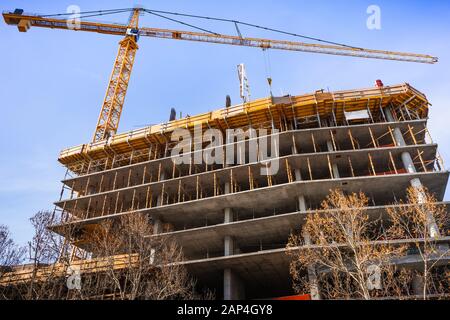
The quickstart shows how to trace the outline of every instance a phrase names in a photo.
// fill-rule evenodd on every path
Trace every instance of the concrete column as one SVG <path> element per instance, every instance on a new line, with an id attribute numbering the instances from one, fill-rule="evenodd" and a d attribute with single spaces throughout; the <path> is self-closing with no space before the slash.
<path id="1" fill-rule="evenodd" d="M 229 236 L 225 236 L 224 241 L 224 255 L 226 256 L 233 255 L 234 253 L 235 242 L 233 237 Z M 232 208 L 225 208 L 224 211 L 224 222 L 225 224 L 234 222 L 233 221 L 233 212 Z M 229 182 L 226 182 L 224 188 L 225 195 L 231 192 L 231 187 Z"/>
<path id="2" fill-rule="evenodd" d="M 309 282 L 311 299 L 314 300 L 319 300 L 321 299 L 320 294 L 315 267 L 314 265 L 309 265 L 307 268 Z M 306 245 L 310 245 L 312 243 L 311 242 L 309 234 L 304 234 L 304 240 Z"/>
<path id="3" fill-rule="evenodd" d="M 316 270 L 314 265 L 309 265 L 307 268 L 308 276 L 310 287 L 310 291 L 311 299 L 314 300 L 320 300 L 320 295 L 318 286 Z M 299 211 L 304 212 L 307 210 L 304 195 L 298 196 Z M 310 245 L 311 243 L 310 237 L 307 233 L 303 235 L 304 239 L 306 245 Z"/>
<path id="4" fill-rule="evenodd" d="M 231 208 L 225 208 L 224 211 L 224 223 L 229 223 L 233 222 L 234 218 L 233 220 L 233 212 Z"/>
<path id="5" fill-rule="evenodd" d="M 310 285 L 310 295 L 313 300 L 320 300 L 320 295 L 317 281 L 317 277 L 315 267 L 312 265 L 307 267 L 308 277 Z M 298 207 L 300 212 L 307 212 L 306 200 L 303 194 L 297 196 Z M 294 168 L 295 181 L 302 181 L 301 172 L 299 168 Z M 305 244 L 311 244 L 310 238 L 308 234 L 304 235 Z M 292 154 L 297 154 L 296 149 L 294 145 L 292 149 Z"/>
<path id="6" fill-rule="evenodd" d="M 305 197 L 303 195 L 299 195 L 298 198 L 298 203 L 299 211 L 302 212 L 306 212 L 307 210 Z"/>
<path id="7" fill-rule="evenodd" d="M 407 171 L 409 173 L 415 173 L 417 172 L 415 167 L 411 156 L 409 152 L 403 152 L 401 155 L 402 160 L 404 167 Z M 397 127 L 395 127 L 393 133 L 397 146 L 407 146 L 402 133 L 401 130 Z M 390 109 L 385 107 L 384 111 L 386 118 L 389 122 L 393 122 L 395 121 L 392 114 Z"/>
<path id="8" fill-rule="evenodd" d="M 225 269 L 224 272 L 224 300 L 244 300 L 245 298 L 245 289 L 243 285 L 243 283 L 237 274 L 230 269 Z"/>
<path id="9" fill-rule="evenodd" d="M 332 163 L 332 169 L 334 178 L 336 179 L 340 178 L 339 171 L 337 165 L 338 164 Z M 331 140 L 327 140 L 327 148 L 329 152 L 331 152 L 335 151 L 333 145 L 332 141 Z"/>
<path id="10" fill-rule="evenodd" d="M 301 172 L 299 168 L 295 168 L 294 171 L 295 180 L 297 181 L 301 181 L 302 180 L 301 173 Z"/>
<path id="11" fill-rule="evenodd" d="M 402 152 L 401 156 L 404 167 L 408 173 L 412 174 L 417 172 L 413 161 L 411 156 L 409 152 Z M 437 225 L 432 213 L 430 211 L 427 218 L 428 220 L 428 224 L 429 232 L 431 237 L 439 237 L 440 235 Z M 410 181 L 411 186 L 419 190 L 419 198 L 418 196 L 419 203 L 425 202 L 425 195 L 422 190 L 423 190 L 423 186 L 419 178 L 415 178 Z M 407 146 L 405 141 L 403 135 L 398 127 L 394 127 L 394 137 L 396 141 L 397 146 Z M 387 121 L 391 122 L 395 122 L 392 112 L 390 108 L 386 107 L 384 111 Z"/>
<path id="12" fill-rule="evenodd" d="M 245 299 L 245 289 L 242 282 L 237 274 L 230 268 L 224 269 L 223 283 L 224 287 L 223 296 L 224 300 L 238 300 Z M 230 236 L 224 236 L 224 256 L 230 256 L 235 254 L 235 249 L 236 245 L 234 237 Z M 230 223 L 234 221 L 233 212 L 232 208 L 224 208 L 224 223 Z M 229 182 L 226 182 L 224 188 L 225 194 L 230 193 L 231 191 L 231 187 Z"/>
<path id="13" fill-rule="evenodd" d="M 157 218 L 153 220 L 153 228 L 154 234 L 159 234 L 163 232 L 163 230 L 162 221 L 159 219 Z"/>
<path id="14" fill-rule="evenodd" d="M 297 198 L 299 211 L 301 212 L 305 212 L 307 209 L 306 205 L 306 201 L 304 195 L 299 195 Z M 295 181 L 302 181 L 301 172 L 299 168 L 294 168 Z"/>
<path id="15" fill-rule="evenodd" d="M 417 172 L 414 164 L 410 154 L 409 152 L 403 152 L 401 155 L 401 157 L 404 167 L 407 171 L 407 172 L 412 174 Z"/>
<path id="16" fill-rule="evenodd" d="M 427 223 L 431 239 L 432 238 L 436 238 L 441 236 L 439 230 L 439 229 L 435 220 L 432 212 L 427 212 Z M 410 181 L 411 185 L 418 190 L 419 190 L 418 199 L 419 204 L 427 202 L 426 201 L 425 195 L 422 190 L 423 187 L 421 182 L 420 179 L 416 178 Z"/>
<path id="17" fill-rule="evenodd" d="M 224 256 L 230 256 L 234 254 L 234 238 L 230 236 L 225 236 L 224 241 Z"/>
<path id="18" fill-rule="evenodd" d="M 407 152 L 403 152 L 401 156 L 405 169 L 410 173 L 415 173 L 416 171 L 411 155 Z M 402 133 L 400 129 L 396 126 L 394 129 L 393 135 L 395 139 L 397 146 L 407 146 Z M 387 121 L 391 122 L 395 122 L 395 120 L 390 109 L 385 107 L 384 111 Z"/>
<path id="19" fill-rule="evenodd" d="M 234 250 L 235 246 L 235 241 L 233 237 L 231 236 L 225 236 L 224 241 L 224 254 L 225 256 L 229 256 L 235 254 Z M 224 211 L 224 223 L 229 223 L 233 222 L 233 212 L 231 208 L 225 208 Z"/>

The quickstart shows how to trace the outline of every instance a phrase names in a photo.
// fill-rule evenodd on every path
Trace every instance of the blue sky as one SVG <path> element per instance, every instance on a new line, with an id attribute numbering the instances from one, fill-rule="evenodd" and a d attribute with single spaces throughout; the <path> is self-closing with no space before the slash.
<path id="1" fill-rule="evenodd" d="M 57 161 L 58 153 L 63 148 L 89 142 L 92 136 L 117 49 L 119 37 L 87 33 L 33 28 L 27 33 L 22 33 L 2 22 L 0 28 L 0 60 L 2 64 L 0 95 L 2 99 L 0 134 L 0 222 L 9 226 L 18 242 L 24 244 L 32 236 L 28 218 L 39 210 L 52 209 L 52 203 L 58 198 L 64 171 Z M 310 1 L 234 1 L 167 1 L 153 0 L 138 2 L 146 8 L 222 17 L 245 21 L 362 47 L 432 54 L 441 58 L 438 65 L 427 65 L 279 51 L 269 51 L 274 94 L 301 94 L 323 88 L 335 90 L 373 86 L 375 79 L 382 79 L 386 85 L 407 82 L 426 94 L 433 105 L 430 115 L 430 131 L 439 145 L 444 159 L 450 159 L 450 144 L 447 133 L 447 125 L 450 113 L 447 103 L 450 98 L 450 2 L 406 0 L 392 1 L 338 1 L 334 0 Z M 135 129 L 143 125 L 166 121 L 171 107 L 190 115 L 222 107 L 226 95 L 230 94 L 234 103 L 239 101 L 236 65 L 245 62 L 251 87 L 252 99 L 269 95 L 263 53 L 258 49 L 145 38 L 141 41 L 128 91 L 119 131 Z M 26 12 L 45 14 L 65 12 L 69 5 L 78 5 L 82 11 L 131 7 L 137 3 L 133 1 L 24 1 L 3 1 L 1 10 L 23 8 Z M 370 30 L 366 28 L 367 8 L 371 3 L 381 7 L 381 30 Z M 140 25 L 152 27 L 188 28 L 150 16 L 143 16 Z M 234 26 L 201 22 L 199 25 L 221 33 L 234 33 Z M 243 35 L 280 39 L 293 39 L 275 34 L 242 28 Z M 127 14 L 97 18 L 101 21 L 126 22 Z"/>

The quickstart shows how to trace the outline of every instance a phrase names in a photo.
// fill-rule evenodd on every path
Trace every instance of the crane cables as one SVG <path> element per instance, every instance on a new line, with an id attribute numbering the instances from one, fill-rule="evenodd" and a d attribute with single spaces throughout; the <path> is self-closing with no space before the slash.
<path id="1" fill-rule="evenodd" d="M 352 46 L 345 44 L 308 36 L 290 32 L 272 28 L 254 24 L 242 21 L 229 19 L 206 16 L 188 14 L 166 11 L 154 10 L 146 9 L 142 9 L 146 12 L 154 14 L 164 14 L 180 16 L 194 18 L 224 22 L 232 23 L 237 26 L 237 25 L 241 25 L 260 29 L 273 32 L 292 36 L 306 39 L 338 46 L 350 48 L 355 49 L 364 50 L 358 47 Z"/>
<path id="2" fill-rule="evenodd" d="M 97 17 L 98 16 L 110 15 L 119 13 L 130 12 L 134 10 L 133 8 L 125 8 L 121 9 L 99 10 L 93 11 L 75 12 L 71 12 L 55 14 L 39 15 L 39 17 L 46 18 L 62 17 L 67 16 L 74 16 L 77 18 Z"/>
<path id="3" fill-rule="evenodd" d="M 179 20 L 167 17 L 157 13 L 144 9 L 144 11 L 148 13 L 162 18 L 168 20 L 184 25 L 202 31 L 219 36 L 220 34 L 217 33 L 200 27 L 195 26 Z"/>
<path id="4" fill-rule="evenodd" d="M 245 26 L 272 32 L 310 40 L 327 44 L 359 50 L 365 50 L 362 48 L 341 43 L 291 32 L 259 25 L 234 19 L 230 19 L 199 15 L 190 14 L 168 11 L 139 8 L 123 8 L 121 9 L 113 9 L 65 13 L 41 15 L 39 17 L 48 18 L 55 17 L 74 16 L 81 19 L 83 18 L 94 17 L 117 14 L 120 13 L 131 12 L 134 10 L 138 10 L 173 22 L 214 35 L 220 35 L 219 33 L 173 18 L 166 16 L 175 16 L 205 20 L 223 22 L 229 23 L 233 24 L 237 31 L 240 38 L 243 38 L 238 26 Z"/>

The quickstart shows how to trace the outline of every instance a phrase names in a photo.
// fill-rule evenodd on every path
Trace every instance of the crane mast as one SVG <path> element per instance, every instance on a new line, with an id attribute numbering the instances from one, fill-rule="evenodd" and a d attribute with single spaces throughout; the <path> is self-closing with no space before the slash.
<path id="1" fill-rule="evenodd" d="M 93 137 L 92 142 L 97 142 L 107 139 L 117 132 L 125 98 L 132 70 L 136 53 L 138 49 L 137 41 L 139 36 L 138 32 L 139 10 L 137 9 L 132 12 L 127 30 L 127 35 L 119 43 L 119 47 L 118 51 L 108 85 L 103 103 Z"/>
<path id="2" fill-rule="evenodd" d="M 375 59 L 380 59 L 432 64 L 438 62 L 438 58 L 429 55 L 421 54 L 368 49 L 340 45 L 320 44 L 246 37 L 219 34 L 213 33 L 139 27 L 139 16 L 143 8 L 133 8 L 131 14 L 128 25 L 121 24 L 103 23 L 81 20 L 76 30 L 114 35 L 120 35 L 125 37 L 119 42 L 119 49 L 117 54 L 93 137 L 92 142 L 103 141 L 116 134 L 121 116 L 127 89 L 136 53 L 138 49 L 137 41 L 140 36 L 178 40 L 192 41 L 269 49 L 285 50 Z M 13 12 L 4 12 L 3 16 L 6 23 L 10 25 L 17 25 L 19 32 L 26 32 L 31 26 L 54 29 L 73 30 L 67 25 L 67 20 L 63 19 L 23 13 L 22 9 L 17 9 Z"/>

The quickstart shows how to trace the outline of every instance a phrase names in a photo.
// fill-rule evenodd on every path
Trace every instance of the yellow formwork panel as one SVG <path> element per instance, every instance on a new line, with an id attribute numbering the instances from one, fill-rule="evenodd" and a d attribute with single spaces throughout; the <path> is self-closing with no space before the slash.
<path id="1" fill-rule="evenodd" d="M 33 279 L 36 281 L 43 281 L 49 278 L 58 278 L 67 276 L 67 269 L 69 265 L 62 263 L 56 263 L 51 265 L 39 268 L 35 270 L 31 267 L 25 268 L 21 270 L 16 270 L 3 274 L 0 280 L 0 286 L 5 286 L 13 284 L 25 283 Z M 124 254 L 103 258 L 98 258 L 87 260 L 76 260 L 71 262 L 70 265 L 73 268 L 78 268 L 82 273 L 87 274 L 91 273 L 102 272 L 113 269 L 114 270 L 119 270 L 127 268 L 131 265 L 137 264 L 139 260 L 139 256 L 136 254 Z"/>
<path id="2" fill-rule="evenodd" d="M 320 91 L 310 94 L 289 97 L 289 103 L 273 104 L 271 97 L 256 100 L 243 104 L 220 109 L 210 112 L 201 114 L 118 134 L 106 140 L 65 149 L 61 152 L 58 160 L 65 165 L 70 165 L 80 161 L 86 161 L 103 158 L 115 154 L 119 154 L 146 147 L 150 144 L 163 144 L 170 138 L 170 134 L 177 128 L 186 128 L 193 131 L 194 126 L 201 125 L 203 129 L 211 127 L 221 129 L 245 127 L 251 125 L 255 127 L 272 120 L 277 124 L 281 121 L 283 115 L 287 120 L 318 115 L 322 117 L 329 116 L 334 108 L 336 118 L 339 122 L 343 117 L 344 106 L 346 111 L 355 111 L 369 107 L 372 111 L 376 111 L 390 103 L 401 104 L 409 100 L 407 107 L 416 112 L 422 117 L 426 117 L 428 113 L 428 102 L 426 96 L 406 83 L 400 85 L 331 92 L 324 92 Z"/>

